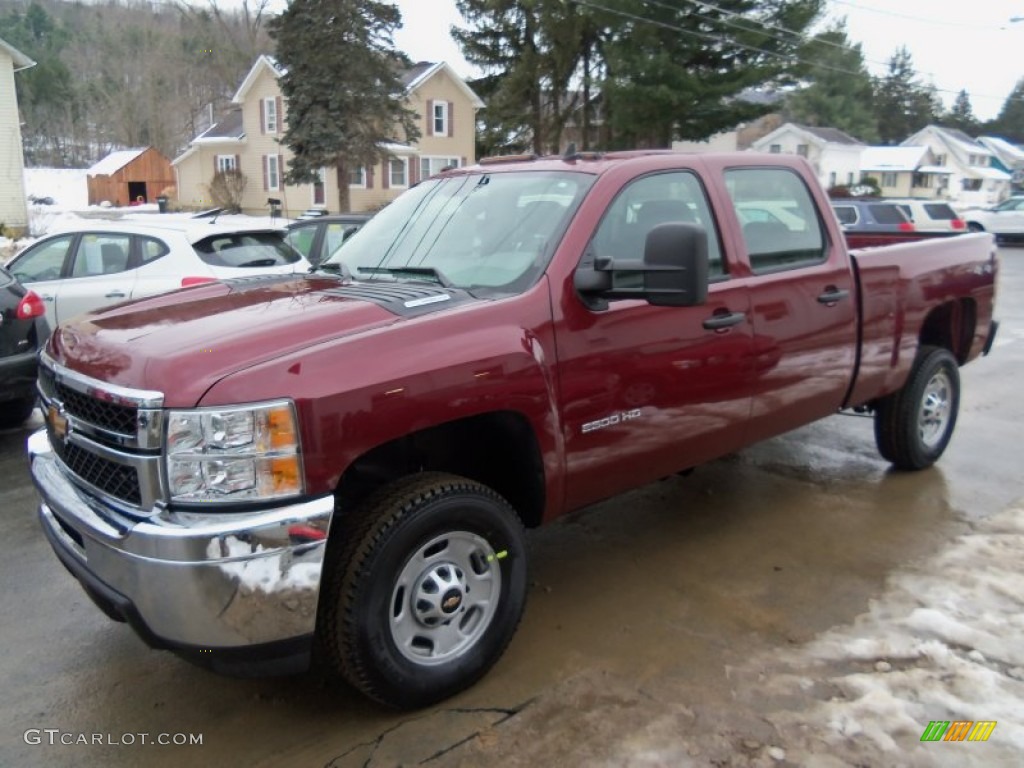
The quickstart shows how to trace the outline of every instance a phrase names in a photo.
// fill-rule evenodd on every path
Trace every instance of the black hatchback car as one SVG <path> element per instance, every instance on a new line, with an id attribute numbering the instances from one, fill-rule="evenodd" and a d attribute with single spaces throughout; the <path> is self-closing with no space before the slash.
<path id="1" fill-rule="evenodd" d="M 0 429 L 19 425 L 29 418 L 36 403 L 36 391 L 37 353 L 49 336 L 50 330 L 46 322 L 44 301 L 36 294 L 25 288 L 4 268 L 0 266 Z"/>

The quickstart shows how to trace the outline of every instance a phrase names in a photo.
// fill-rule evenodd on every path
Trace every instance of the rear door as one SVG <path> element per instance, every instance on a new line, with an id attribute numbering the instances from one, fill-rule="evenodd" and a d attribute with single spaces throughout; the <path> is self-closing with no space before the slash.
<path id="1" fill-rule="evenodd" d="M 727 168 L 724 173 L 726 189 L 734 206 L 741 206 L 749 200 L 770 201 L 794 214 L 781 223 L 754 222 L 742 226 L 742 242 L 752 275 L 750 283 L 754 354 L 753 395 L 749 441 L 770 437 L 835 412 L 843 405 L 854 368 L 857 339 L 856 288 L 847 255 L 841 243 L 831 241 L 814 196 L 801 175 L 791 168 Z"/>
<path id="2" fill-rule="evenodd" d="M 63 323 L 85 312 L 127 300 L 131 297 L 137 274 L 131 267 L 131 235 L 126 233 L 89 232 L 81 234 L 74 248 L 66 278 L 59 285 L 55 297 L 57 323 Z"/>

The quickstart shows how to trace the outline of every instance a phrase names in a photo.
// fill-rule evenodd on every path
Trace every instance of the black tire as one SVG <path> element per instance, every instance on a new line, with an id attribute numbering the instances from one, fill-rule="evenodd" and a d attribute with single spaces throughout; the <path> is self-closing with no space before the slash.
<path id="1" fill-rule="evenodd" d="M 0 429 L 10 428 L 19 426 L 29 419 L 36 406 L 37 401 L 35 395 L 24 399 L 0 403 Z"/>
<path id="2" fill-rule="evenodd" d="M 372 496 L 331 535 L 321 592 L 317 638 L 326 662 L 362 693 L 387 706 L 403 709 L 421 708 L 449 697 L 475 683 L 498 661 L 514 634 L 525 608 L 528 566 L 523 527 L 513 508 L 496 492 L 474 481 L 441 473 L 423 473 L 393 483 Z"/>
<path id="3" fill-rule="evenodd" d="M 931 466 L 944 452 L 954 431 L 958 413 L 960 396 L 959 368 L 956 359 L 947 349 L 925 346 L 920 349 L 907 381 L 902 389 L 882 399 L 876 406 L 875 421 L 876 444 L 881 455 L 899 470 L 919 470 Z"/>

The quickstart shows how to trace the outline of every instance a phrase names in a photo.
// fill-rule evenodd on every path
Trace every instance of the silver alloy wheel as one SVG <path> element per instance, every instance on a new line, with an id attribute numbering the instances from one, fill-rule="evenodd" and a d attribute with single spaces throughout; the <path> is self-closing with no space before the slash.
<path id="1" fill-rule="evenodd" d="M 477 643 L 492 621 L 501 595 L 501 570 L 498 561 L 500 557 L 485 539 L 467 531 L 454 531 L 432 538 L 409 558 L 397 579 L 392 594 L 389 625 L 393 642 L 404 657 L 422 666 L 440 664 L 467 653 Z"/>
<path id="2" fill-rule="evenodd" d="M 940 369 L 929 380 L 923 392 L 918 418 L 918 428 L 920 439 L 926 448 L 931 449 L 940 443 L 947 430 L 950 421 L 953 393 L 952 383 L 947 373 Z"/>

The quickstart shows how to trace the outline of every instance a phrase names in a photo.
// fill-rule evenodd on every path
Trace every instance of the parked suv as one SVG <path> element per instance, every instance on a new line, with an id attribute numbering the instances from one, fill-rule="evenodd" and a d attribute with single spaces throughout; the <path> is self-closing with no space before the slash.
<path id="1" fill-rule="evenodd" d="M 832 208 L 844 231 L 848 245 L 853 248 L 878 246 L 896 242 L 919 239 L 921 235 L 917 232 L 914 224 L 899 206 L 892 202 L 873 199 L 844 199 L 831 201 Z"/>
<path id="2" fill-rule="evenodd" d="M 937 234 L 960 234 L 967 231 L 966 223 L 947 202 L 933 200 L 911 199 L 896 199 L 889 201 L 896 204 L 913 223 L 917 231 L 927 232 Z"/>
<path id="3" fill-rule="evenodd" d="M 36 402 L 37 353 L 50 334 L 45 317 L 45 304 L 38 295 L 22 286 L 4 267 L 0 267 L 0 428 L 17 426 L 29 417 Z"/>
<path id="4" fill-rule="evenodd" d="M 284 240 L 284 231 L 263 226 L 213 223 L 202 219 L 179 222 L 157 223 L 87 222 L 51 234 L 25 249 L 8 264 L 8 269 L 22 284 L 36 291 L 45 303 L 48 323 L 53 327 L 77 315 L 112 304 L 199 283 L 260 274 L 306 272 L 311 264 Z"/>

